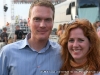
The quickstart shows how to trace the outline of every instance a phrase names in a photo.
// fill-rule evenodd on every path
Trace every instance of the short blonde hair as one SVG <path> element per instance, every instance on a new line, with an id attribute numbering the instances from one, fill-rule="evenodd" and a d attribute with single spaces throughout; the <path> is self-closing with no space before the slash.
<path id="1" fill-rule="evenodd" d="M 5 27 L 3 27 L 3 30 L 7 30 L 7 28 Z"/>
<path id="2" fill-rule="evenodd" d="M 31 17 L 31 11 L 34 6 L 41 6 L 50 7 L 52 9 L 53 13 L 53 18 L 54 20 L 55 9 L 54 5 L 50 2 L 52 1 L 46 0 L 34 0 L 30 7 L 29 12 L 29 17 Z"/>

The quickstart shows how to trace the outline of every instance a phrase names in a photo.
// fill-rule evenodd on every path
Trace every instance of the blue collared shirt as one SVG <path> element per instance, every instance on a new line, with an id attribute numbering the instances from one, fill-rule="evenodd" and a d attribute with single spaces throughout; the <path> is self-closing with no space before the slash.
<path id="1" fill-rule="evenodd" d="M 0 53 L 0 75 L 58 75 L 59 73 L 59 71 L 61 67 L 62 63 L 60 51 L 61 47 L 60 49 L 60 45 L 54 42 L 52 42 L 48 40 L 48 42 L 46 46 L 41 50 L 38 52 L 35 50 L 31 48 L 30 47 L 28 43 L 28 42 L 27 38 L 28 40 L 27 36 L 25 39 L 20 41 L 9 44 L 3 47 Z"/>

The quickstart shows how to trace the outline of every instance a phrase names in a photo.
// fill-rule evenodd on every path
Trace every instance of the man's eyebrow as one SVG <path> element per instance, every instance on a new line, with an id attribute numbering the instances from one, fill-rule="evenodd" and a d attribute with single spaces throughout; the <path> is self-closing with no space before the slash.
<path id="1" fill-rule="evenodd" d="M 34 17 L 33 19 L 39 18 L 37 19 L 42 19 L 42 17 Z M 49 17 L 48 18 L 44 18 L 45 20 L 48 19 L 53 19 Z"/>
<path id="2" fill-rule="evenodd" d="M 33 20 L 36 19 L 42 19 L 39 17 L 34 17 Z"/>
<path id="3" fill-rule="evenodd" d="M 53 19 L 51 18 L 45 18 L 48 19 Z"/>

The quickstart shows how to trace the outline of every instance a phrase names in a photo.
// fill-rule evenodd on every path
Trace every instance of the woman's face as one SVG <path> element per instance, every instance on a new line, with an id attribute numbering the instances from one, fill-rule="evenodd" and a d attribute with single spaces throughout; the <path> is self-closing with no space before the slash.
<path id="1" fill-rule="evenodd" d="M 97 34 L 100 39 L 100 30 L 99 31 L 98 29 Z"/>
<path id="2" fill-rule="evenodd" d="M 75 61 L 75 62 L 80 63 L 81 63 L 85 62 L 87 58 L 86 53 L 88 52 L 90 45 L 90 43 L 87 37 L 84 36 L 83 31 L 81 28 L 75 28 L 77 29 L 72 29 L 70 32 L 68 43 L 68 48 L 69 52 Z"/>

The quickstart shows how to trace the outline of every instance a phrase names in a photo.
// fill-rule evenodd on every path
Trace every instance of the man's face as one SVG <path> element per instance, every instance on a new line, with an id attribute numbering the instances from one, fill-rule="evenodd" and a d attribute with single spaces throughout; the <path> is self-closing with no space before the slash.
<path id="1" fill-rule="evenodd" d="M 97 34 L 100 39 L 100 30 L 99 31 L 98 29 Z"/>
<path id="2" fill-rule="evenodd" d="M 16 26 L 16 30 L 20 29 L 20 27 L 18 26 Z"/>
<path id="3" fill-rule="evenodd" d="M 6 32 L 7 30 L 5 27 L 4 31 Z"/>
<path id="4" fill-rule="evenodd" d="M 98 22 L 97 25 L 97 27 L 100 27 L 100 22 Z"/>
<path id="5" fill-rule="evenodd" d="M 53 12 L 51 8 L 43 6 L 34 6 L 31 12 L 31 16 L 32 17 L 28 18 L 28 26 L 30 27 L 31 31 L 31 38 L 39 40 L 47 40 L 48 39 L 50 34 L 52 30 L 53 24 Z"/>

